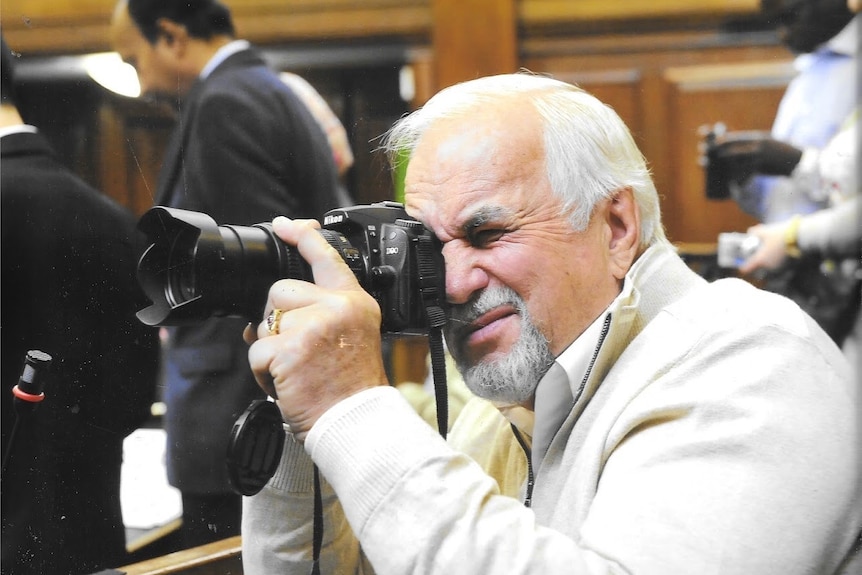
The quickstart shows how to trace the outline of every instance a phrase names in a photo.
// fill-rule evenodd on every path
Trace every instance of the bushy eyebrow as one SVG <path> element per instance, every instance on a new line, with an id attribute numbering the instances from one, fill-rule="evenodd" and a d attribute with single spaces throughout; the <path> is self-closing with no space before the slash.
<path id="1" fill-rule="evenodd" d="M 501 206 L 483 206 L 471 214 L 460 227 L 461 231 L 465 236 L 469 236 L 474 230 L 490 222 L 497 221 L 501 221 L 507 219 L 511 216 L 511 211 Z"/>

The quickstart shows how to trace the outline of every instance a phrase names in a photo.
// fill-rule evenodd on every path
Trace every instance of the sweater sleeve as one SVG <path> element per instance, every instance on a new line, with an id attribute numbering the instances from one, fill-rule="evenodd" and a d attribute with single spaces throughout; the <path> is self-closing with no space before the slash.
<path id="1" fill-rule="evenodd" d="M 858 195 L 832 208 L 821 210 L 803 217 L 800 222 L 798 233 L 798 246 L 805 253 L 816 253 L 828 255 L 857 255 L 861 237 L 859 224 L 862 220 Z"/>
<path id="2" fill-rule="evenodd" d="M 577 548 L 569 538 L 550 529 L 537 526 L 534 513 L 518 500 L 500 493 L 497 484 L 474 460 L 454 449 L 419 417 L 394 388 L 375 388 L 356 395 L 330 409 L 313 427 L 306 441 L 306 448 L 338 495 L 351 528 L 362 543 L 362 550 L 378 574 L 426 573 L 430 574 L 475 573 L 487 574 L 588 572 L 587 554 Z M 341 564 L 339 572 L 350 572 L 350 566 Z"/>
<path id="3" fill-rule="evenodd" d="M 313 476 L 314 464 L 301 445 L 288 433 L 281 460 L 275 474 L 260 493 L 243 499 L 242 531 L 243 535 L 242 555 L 243 571 L 246 575 L 308 575 L 311 571 L 313 555 L 313 517 L 314 499 Z M 324 516 L 323 546 L 326 551 L 321 558 L 321 573 L 373 573 L 360 559 L 358 543 L 346 523 L 342 509 L 330 485 L 321 477 L 321 485 Z M 355 567 L 350 570 L 343 569 L 348 565 Z"/>

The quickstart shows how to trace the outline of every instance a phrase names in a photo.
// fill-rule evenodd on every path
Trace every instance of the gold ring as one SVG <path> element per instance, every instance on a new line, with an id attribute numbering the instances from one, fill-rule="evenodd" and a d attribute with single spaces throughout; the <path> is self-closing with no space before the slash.
<path id="1" fill-rule="evenodd" d="M 265 320 L 267 330 L 270 335 L 277 335 L 280 333 L 279 328 L 279 323 L 284 310 L 278 309 L 273 309 L 267 316 Z"/>

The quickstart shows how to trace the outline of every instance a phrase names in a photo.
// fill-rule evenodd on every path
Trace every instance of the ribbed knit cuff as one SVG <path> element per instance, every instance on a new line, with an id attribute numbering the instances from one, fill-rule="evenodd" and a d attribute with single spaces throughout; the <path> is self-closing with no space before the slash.
<path id="1" fill-rule="evenodd" d="M 419 417 L 396 389 L 391 387 L 379 387 L 362 391 L 334 406 L 319 419 L 306 438 L 305 447 L 337 494 L 348 518 L 355 528 L 364 524 L 373 511 L 405 474 L 422 462 L 436 457 L 450 455 L 451 451 L 441 436 Z"/>
<path id="2" fill-rule="evenodd" d="M 268 484 L 270 488 L 288 493 L 310 493 L 313 489 L 313 462 L 301 444 L 295 440 L 292 434 L 286 433 L 283 455 L 274 475 Z"/>

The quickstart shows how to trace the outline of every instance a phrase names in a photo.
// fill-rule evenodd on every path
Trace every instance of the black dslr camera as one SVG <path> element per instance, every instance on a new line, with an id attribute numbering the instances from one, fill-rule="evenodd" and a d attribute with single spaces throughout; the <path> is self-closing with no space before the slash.
<path id="1" fill-rule="evenodd" d="M 154 207 L 142 216 L 138 226 L 150 243 L 138 264 L 138 280 L 152 305 L 138 312 L 138 318 L 147 325 L 162 326 L 195 324 L 214 316 L 237 316 L 256 322 L 261 321 L 269 287 L 279 279 L 313 280 L 310 268 L 295 248 L 284 243 L 274 234 L 269 222 L 251 226 L 219 225 L 207 214 L 166 207 Z M 392 201 L 331 210 L 325 215 L 320 233 L 339 254 L 357 278 L 361 286 L 377 300 L 382 312 L 382 332 L 396 334 L 424 334 L 428 323 L 425 310 L 431 305 L 442 310 L 445 302 L 445 287 L 443 259 L 435 237 L 418 221 L 409 217 L 401 205 Z"/>
<path id="2" fill-rule="evenodd" d="M 156 326 L 191 325 L 215 316 L 239 316 L 254 322 L 261 321 L 270 286 L 280 279 L 314 280 L 311 270 L 295 248 L 279 240 L 268 222 L 251 226 L 219 225 L 204 213 L 156 206 L 143 215 L 138 226 L 151 242 L 138 263 L 138 281 L 152 304 L 136 314 L 144 324 Z M 445 287 L 443 259 L 438 240 L 420 222 L 409 217 L 400 203 L 385 202 L 332 210 L 325 214 L 320 232 L 353 272 L 361 286 L 375 298 L 382 311 L 381 331 L 385 334 L 425 335 L 432 331 L 432 344 L 445 321 Z M 228 475 L 235 492 L 250 496 L 261 490 L 278 466 L 285 438 L 281 413 L 274 403 L 260 399 L 251 404 L 232 427 L 227 458 Z"/>

